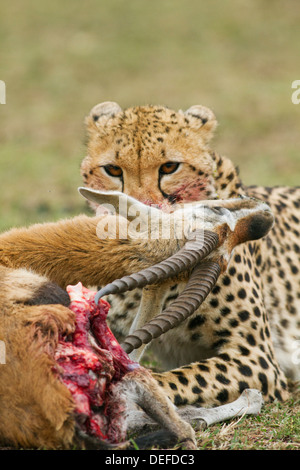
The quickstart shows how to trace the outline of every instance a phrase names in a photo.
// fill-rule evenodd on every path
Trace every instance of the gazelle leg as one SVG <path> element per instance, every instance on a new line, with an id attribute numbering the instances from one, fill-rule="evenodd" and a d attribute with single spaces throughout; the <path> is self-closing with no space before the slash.
<path id="1" fill-rule="evenodd" d="M 213 424 L 246 414 L 259 414 L 264 402 L 261 392 L 255 389 L 245 389 L 239 397 L 234 401 L 224 405 L 212 408 L 199 408 L 192 406 L 188 406 L 180 408 L 177 410 L 181 417 L 190 423 L 198 424 L 201 429 L 205 428 Z"/>
<path id="2" fill-rule="evenodd" d="M 204 429 L 213 424 L 226 421 L 239 416 L 252 414 L 256 415 L 260 413 L 263 405 L 263 399 L 261 393 L 255 389 L 245 389 L 239 397 L 234 401 L 225 405 L 219 406 L 212 408 L 200 408 L 193 406 L 181 406 L 176 409 L 176 411 L 180 418 L 194 426 L 194 430 Z M 134 430 L 135 432 L 140 431 L 148 432 L 157 428 L 157 422 L 151 419 L 150 415 L 139 409 L 132 409 L 128 421 L 128 428 L 130 431 Z"/>
<path id="3" fill-rule="evenodd" d="M 164 283 L 160 285 L 151 285 L 144 288 L 142 292 L 142 296 L 140 305 L 136 316 L 132 324 L 130 329 L 129 334 L 130 335 L 135 331 L 143 326 L 162 311 L 162 309 L 164 298 L 164 294 L 166 291 L 166 287 Z M 137 362 L 140 360 L 145 350 L 145 348 L 149 345 L 143 344 L 140 348 L 133 350 L 129 355 L 131 359 Z"/>

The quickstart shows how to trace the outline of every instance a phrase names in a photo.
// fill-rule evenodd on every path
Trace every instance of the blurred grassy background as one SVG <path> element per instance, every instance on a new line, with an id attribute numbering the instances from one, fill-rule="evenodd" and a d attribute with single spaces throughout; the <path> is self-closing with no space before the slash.
<path id="1" fill-rule="evenodd" d="M 7 89 L 6 105 L 0 105 L 0 142 L 1 206 L 0 229 L 73 215 L 87 208 L 75 189 L 80 185 L 79 166 L 85 152 L 83 119 L 93 105 L 101 101 L 114 100 L 124 107 L 139 104 L 165 104 L 174 109 L 184 109 L 194 104 L 203 104 L 213 109 L 220 122 L 214 144 L 216 150 L 230 157 L 239 165 L 243 179 L 248 184 L 300 184 L 300 107 L 291 103 L 291 83 L 300 77 L 300 3 L 295 1 L 273 0 L 233 0 L 229 1 L 169 0 L 120 0 L 50 1 L 24 0 L 20 2 L 2 2 L 0 22 L 0 79 L 5 81 Z"/>

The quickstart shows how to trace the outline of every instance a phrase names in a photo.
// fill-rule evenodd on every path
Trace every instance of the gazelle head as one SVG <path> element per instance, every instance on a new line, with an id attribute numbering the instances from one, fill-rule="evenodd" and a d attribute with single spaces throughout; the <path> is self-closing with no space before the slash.
<path id="1" fill-rule="evenodd" d="M 207 297 L 221 273 L 226 269 L 234 248 L 241 243 L 261 238 L 266 235 L 273 225 L 274 218 L 268 205 L 261 201 L 247 197 L 225 200 L 213 200 L 189 203 L 178 207 L 171 213 L 166 213 L 155 207 L 148 206 L 123 193 L 111 192 L 103 192 L 86 188 L 79 188 L 80 193 L 89 200 L 105 207 L 111 215 L 107 216 L 109 221 L 114 215 L 126 221 L 127 238 L 156 238 L 166 244 L 166 235 L 170 237 L 170 242 L 175 239 L 180 249 L 170 257 L 153 266 L 112 282 L 100 290 L 96 297 L 96 301 L 105 295 L 123 292 L 152 284 L 161 284 L 176 276 L 185 274 L 187 282 L 186 288 L 170 307 L 127 338 L 123 346 L 126 351 L 130 352 L 177 325 L 193 313 Z"/>

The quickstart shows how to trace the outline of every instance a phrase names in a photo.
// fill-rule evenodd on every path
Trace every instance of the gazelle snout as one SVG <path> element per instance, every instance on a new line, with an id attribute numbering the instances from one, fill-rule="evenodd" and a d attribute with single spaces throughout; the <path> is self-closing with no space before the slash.
<path id="1" fill-rule="evenodd" d="M 216 220 L 215 226 L 221 242 L 225 234 L 228 239 L 228 248 L 231 249 L 240 244 L 245 242 L 259 239 L 265 236 L 273 226 L 274 222 L 274 216 L 269 206 L 264 202 L 250 198 L 244 197 L 245 198 L 224 201 L 220 201 L 220 206 L 212 206 L 209 208 L 216 217 L 219 217 L 219 225 Z"/>
<path id="2" fill-rule="evenodd" d="M 237 244 L 252 240 L 256 240 L 261 238 L 265 236 L 269 231 L 272 227 L 274 223 L 274 216 L 270 210 L 266 210 L 264 211 L 260 211 L 256 213 L 249 214 L 248 216 L 244 217 L 237 222 L 235 232 L 238 238 L 238 242 Z"/>

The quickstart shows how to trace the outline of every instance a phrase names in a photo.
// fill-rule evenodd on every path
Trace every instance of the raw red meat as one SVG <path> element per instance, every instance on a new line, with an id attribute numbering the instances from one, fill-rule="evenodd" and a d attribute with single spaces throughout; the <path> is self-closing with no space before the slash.
<path id="1" fill-rule="evenodd" d="M 78 426 L 88 434 L 113 443 L 122 442 L 125 438 L 126 429 L 125 422 L 126 402 L 119 393 L 117 399 L 114 395 L 114 387 L 126 373 L 140 367 L 138 363 L 133 362 L 121 347 L 106 323 L 106 319 L 110 305 L 100 298 L 99 304 L 95 305 L 94 298 L 96 293 L 87 289 L 79 283 L 75 286 L 68 286 L 67 291 L 71 300 L 70 309 L 76 314 L 76 326 L 71 338 L 61 338 L 55 353 L 55 359 L 60 377 L 71 393 L 75 403 L 75 412 Z"/>

